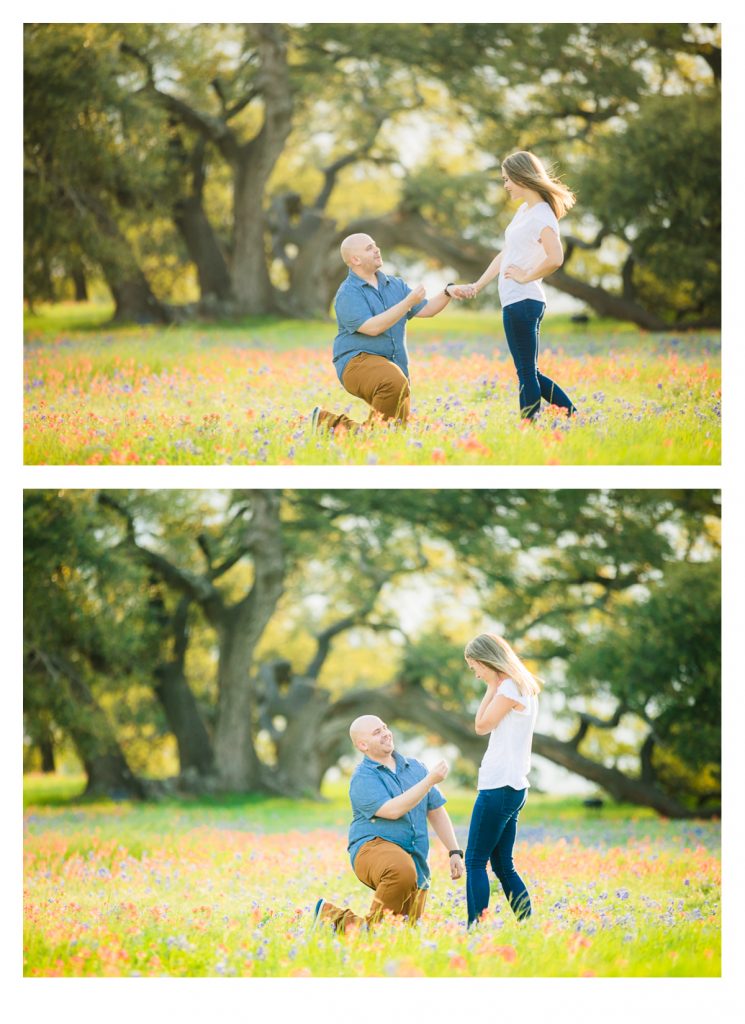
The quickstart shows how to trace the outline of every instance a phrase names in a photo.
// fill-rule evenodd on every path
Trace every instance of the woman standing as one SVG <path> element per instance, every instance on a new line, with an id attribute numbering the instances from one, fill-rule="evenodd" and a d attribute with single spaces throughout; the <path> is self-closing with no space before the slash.
<path id="1" fill-rule="evenodd" d="M 530 898 L 525 884 L 515 870 L 512 858 L 518 815 L 527 797 L 532 737 L 538 710 L 539 684 L 504 639 L 494 634 L 481 634 L 468 643 L 464 652 L 465 660 L 478 679 L 486 683 L 486 690 L 475 718 L 475 730 L 478 735 L 490 735 L 489 743 L 479 770 L 478 793 L 471 818 L 465 858 L 468 920 L 469 927 L 478 921 L 489 902 L 490 890 L 486 867 L 489 860 L 517 919 L 523 919 L 531 915 Z"/>
<path id="2" fill-rule="evenodd" d="M 521 151 L 508 156 L 502 164 L 502 176 L 505 188 L 511 198 L 523 201 L 505 233 L 505 246 L 472 287 L 476 294 L 497 275 L 505 332 L 518 375 L 520 413 L 523 418 L 533 419 L 540 410 L 541 400 L 566 409 L 569 416 L 577 411 L 567 394 L 538 369 L 539 329 L 547 305 L 541 279 L 562 265 L 563 257 L 558 221 L 575 203 L 575 195 L 556 178 L 550 176 L 539 159 L 531 152 Z"/>

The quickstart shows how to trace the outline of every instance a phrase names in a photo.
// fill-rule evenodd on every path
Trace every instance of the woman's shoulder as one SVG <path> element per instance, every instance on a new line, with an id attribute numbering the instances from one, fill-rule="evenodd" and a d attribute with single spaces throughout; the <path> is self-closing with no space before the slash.
<path id="1" fill-rule="evenodd" d="M 533 206 L 531 212 L 535 218 L 545 223 L 558 224 L 558 220 L 551 205 L 546 201 L 541 201 Z"/>
<path id="2" fill-rule="evenodd" d="M 497 688 L 499 693 L 513 695 L 519 695 L 520 691 L 517 682 L 510 677 L 504 677 Z"/>

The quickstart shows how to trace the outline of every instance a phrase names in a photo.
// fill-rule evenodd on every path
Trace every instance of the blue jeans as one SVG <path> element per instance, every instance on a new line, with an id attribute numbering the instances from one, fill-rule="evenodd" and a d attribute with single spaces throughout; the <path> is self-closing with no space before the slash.
<path id="1" fill-rule="evenodd" d="M 498 788 L 479 790 L 471 818 L 465 858 L 468 925 L 475 923 L 489 903 L 490 889 L 486 868 L 487 859 L 501 884 L 510 906 L 518 919 L 530 917 L 531 905 L 527 888 L 515 870 L 512 858 L 519 812 L 524 805 L 527 795 L 527 789 L 517 791 L 508 786 Z"/>
<path id="2" fill-rule="evenodd" d="M 526 299 L 503 307 L 503 323 L 509 349 L 516 367 L 519 385 L 519 405 L 522 418 L 533 419 L 539 411 L 542 398 L 548 403 L 567 409 L 569 415 L 576 413 L 576 409 L 566 393 L 552 380 L 540 372 L 537 366 L 540 324 L 546 308 L 544 303 L 534 299 Z"/>

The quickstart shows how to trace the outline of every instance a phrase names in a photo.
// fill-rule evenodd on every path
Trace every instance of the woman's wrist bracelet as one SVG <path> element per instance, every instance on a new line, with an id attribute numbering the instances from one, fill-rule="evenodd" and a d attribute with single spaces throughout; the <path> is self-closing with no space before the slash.
<path id="1" fill-rule="evenodd" d="M 462 858 L 464 855 L 463 851 L 459 849 L 455 849 L 450 851 L 449 852 L 449 856 L 452 857 L 452 856 L 457 854 L 458 855 Z"/>

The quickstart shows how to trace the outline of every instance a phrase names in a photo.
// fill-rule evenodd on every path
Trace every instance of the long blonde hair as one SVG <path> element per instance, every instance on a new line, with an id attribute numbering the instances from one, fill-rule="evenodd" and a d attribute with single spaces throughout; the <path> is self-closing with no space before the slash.
<path id="1" fill-rule="evenodd" d="M 477 636 L 466 645 L 463 658 L 470 658 L 503 673 L 515 682 L 522 696 L 539 694 L 541 688 L 538 680 L 526 667 L 505 639 L 495 634 L 485 633 Z"/>
<path id="2" fill-rule="evenodd" d="M 576 195 L 556 177 L 550 175 L 539 158 L 528 151 L 518 151 L 505 158 L 502 163 L 502 168 L 511 180 L 517 184 L 537 192 L 551 207 L 557 219 L 563 217 L 576 203 Z"/>

